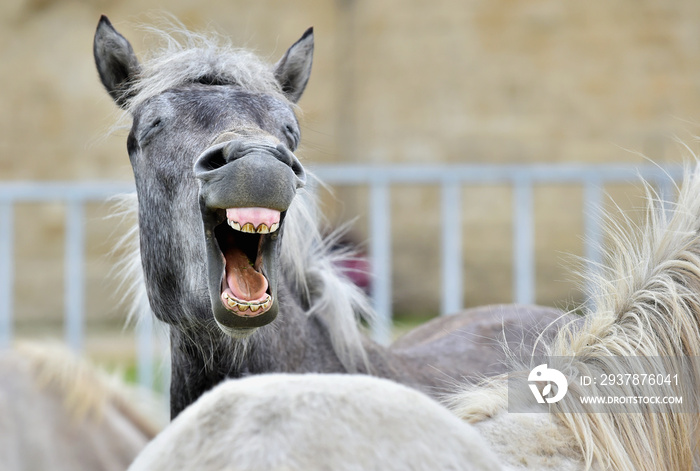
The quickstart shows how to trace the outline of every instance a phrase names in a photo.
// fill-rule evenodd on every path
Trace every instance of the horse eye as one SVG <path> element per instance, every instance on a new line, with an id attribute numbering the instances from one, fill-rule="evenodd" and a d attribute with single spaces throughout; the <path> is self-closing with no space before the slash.
<path id="1" fill-rule="evenodd" d="M 152 121 L 150 125 L 144 129 L 141 133 L 140 140 L 141 145 L 145 145 L 162 127 L 163 123 L 161 118 L 157 118 Z"/>
<path id="2" fill-rule="evenodd" d="M 161 126 L 162 122 L 161 118 L 156 118 L 158 119 L 154 120 L 150 127 L 152 128 L 150 129 L 156 128 Z"/>

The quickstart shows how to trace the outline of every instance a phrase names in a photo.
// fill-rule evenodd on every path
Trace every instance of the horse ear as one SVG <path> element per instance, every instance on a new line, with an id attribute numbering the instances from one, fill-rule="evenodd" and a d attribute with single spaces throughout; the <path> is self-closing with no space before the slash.
<path id="1" fill-rule="evenodd" d="M 125 108 L 133 94 L 130 86 L 139 74 L 141 69 L 137 58 L 129 41 L 116 31 L 107 17 L 102 15 L 98 24 L 94 39 L 93 50 L 96 66 L 103 84 L 113 99 L 120 107 Z"/>
<path id="2" fill-rule="evenodd" d="M 296 103 L 300 98 L 308 82 L 311 71 L 313 59 L 314 41 L 313 28 L 309 28 L 302 36 L 299 40 L 290 47 L 285 54 L 274 66 L 274 73 L 277 80 L 280 84 L 283 91 L 290 101 Z"/>

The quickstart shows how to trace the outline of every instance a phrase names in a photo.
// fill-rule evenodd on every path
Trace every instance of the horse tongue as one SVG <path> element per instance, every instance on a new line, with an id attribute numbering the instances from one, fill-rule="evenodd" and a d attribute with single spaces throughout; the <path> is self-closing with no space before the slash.
<path id="1" fill-rule="evenodd" d="M 226 282 L 233 295 L 240 300 L 245 301 L 258 301 L 265 297 L 268 286 L 267 280 L 263 274 L 255 270 L 245 253 L 241 250 L 237 248 L 231 248 L 225 253 L 226 265 Z"/>

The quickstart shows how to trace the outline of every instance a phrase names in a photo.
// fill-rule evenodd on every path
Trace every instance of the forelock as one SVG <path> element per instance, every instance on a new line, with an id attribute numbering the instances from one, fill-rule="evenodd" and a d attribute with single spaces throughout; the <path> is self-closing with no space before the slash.
<path id="1" fill-rule="evenodd" d="M 154 51 L 141 63 L 141 75 L 132 85 L 133 98 L 129 102 L 128 111 L 132 111 L 145 101 L 169 89 L 192 83 L 200 83 L 218 85 L 236 85 L 247 91 L 271 95 L 285 103 L 289 103 L 274 75 L 272 65 L 263 61 L 251 51 L 233 47 L 228 39 L 214 34 L 201 34 L 188 31 L 182 27 L 170 27 L 169 31 L 152 29 L 147 30 L 159 38 L 162 46 Z"/>

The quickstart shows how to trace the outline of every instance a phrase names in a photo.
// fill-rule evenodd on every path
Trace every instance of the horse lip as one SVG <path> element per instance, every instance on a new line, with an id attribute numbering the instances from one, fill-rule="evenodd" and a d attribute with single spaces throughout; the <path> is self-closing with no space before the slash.
<path id="1" fill-rule="evenodd" d="M 226 334 L 233 338 L 243 340 L 250 337 L 257 329 L 257 327 L 245 328 L 232 328 L 225 325 L 217 321 L 218 327 Z"/>
<path id="2" fill-rule="evenodd" d="M 265 295 L 258 300 L 254 301 L 248 301 L 239 299 L 229 290 L 225 279 L 226 273 L 222 273 L 221 288 L 221 295 L 219 300 L 228 311 L 237 316 L 244 318 L 256 317 L 263 314 L 271 309 L 274 299 L 270 292 L 270 287 L 266 290 Z M 269 280 L 263 267 L 261 273 L 265 278 Z"/>
<path id="3" fill-rule="evenodd" d="M 277 316 L 278 308 L 276 278 L 279 238 L 284 220 L 284 213 L 282 213 L 278 232 L 258 236 L 264 238 L 261 249 L 263 260 L 261 272 L 268 282 L 267 294 L 271 297 L 269 305 L 265 310 L 259 309 L 255 316 L 244 316 L 229 309 L 225 306 L 222 296 L 225 283 L 225 261 L 214 230 L 221 224 L 228 226 L 225 214 L 220 210 L 211 210 L 202 205 L 202 211 L 207 259 L 207 268 L 209 295 L 213 316 L 218 326 L 225 334 L 235 338 L 247 337 L 256 329 L 272 322 Z M 226 230 L 233 230 L 227 226 Z"/>

